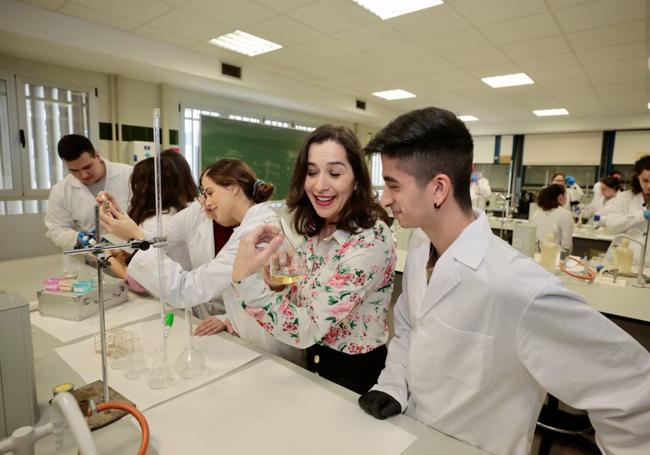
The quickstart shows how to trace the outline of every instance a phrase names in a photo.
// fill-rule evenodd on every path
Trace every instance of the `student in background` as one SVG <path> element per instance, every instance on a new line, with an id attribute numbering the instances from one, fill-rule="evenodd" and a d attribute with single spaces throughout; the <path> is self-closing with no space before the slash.
<path id="1" fill-rule="evenodd" d="M 266 284 L 257 279 L 259 270 L 264 270 L 271 256 L 282 242 L 282 236 L 274 237 L 266 248 L 260 251 L 258 245 L 278 233 L 278 229 L 270 226 L 261 226 L 241 240 L 232 275 L 239 302 L 256 321 L 278 340 L 307 350 L 307 369 L 358 393 L 366 392 L 374 383 L 384 365 L 388 327 L 386 319 L 393 285 L 395 255 L 392 234 L 385 222 L 387 215 L 374 199 L 368 170 L 358 139 L 349 128 L 323 124 L 309 135 L 300 150 L 291 180 L 287 205 L 292 213 L 295 232 L 307 236 L 307 241 L 298 247 L 298 253 L 306 262 L 305 272 L 297 282 L 287 286 L 277 286 L 265 272 Z"/>
<path id="2" fill-rule="evenodd" d="M 591 215 L 601 215 L 601 221 L 604 221 L 603 214 L 605 207 L 615 198 L 621 188 L 620 179 L 613 176 L 609 176 L 602 179 L 594 185 L 594 195 L 592 201 L 588 207 Z"/>
<path id="3" fill-rule="evenodd" d="M 543 242 L 549 233 L 554 234 L 557 242 L 561 248 L 568 250 L 572 249 L 572 238 L 574 226 L 573 220 L 571 212 L 564 207 L 566 198 L 566 189 L 562 186 L 558 184 L 553 184 L 542 189 L 539 193 L 537 199 L 538 210 L 530 217 L 530 224 L 537 226 L 537 237 L 538 241 Z"/>
<path id="4" fill-rule="evenodd" d="M 495 455 L 529 454 L 536 422 L 547 391 L 572 406 L 587 410 L 595 431 L 596 441 L 605 454 L 650 454 L 650 354 L 629 335 L 589 305 L 578 295 L 568 291 L 558 279 L 493 234 L 485 214 L 471 209 L 469 186 L 473 148 L 471 134 L 454 113 L 434 107 L 406 113 L 389 124 L 370 141 L 366 150 L 381 154 L 385 187 L 381 203 L 391 209 L 402 226 L 414 228 L 403 277 L 403 291 L 394 308 L 395 336 L 391 341 L 386 365 L 376 386 L 358 400 L 362 408 L 379 419 L 402 412 L 442 432 Z"/>
<path id="5" fill-rule="evenodd" d="M 470 186 L 470 195 L 472 203 L 472 207 L 477 209 L 484 210 L 486 209 L 486 204 L 492 193 L 488 178 L 483 177 L 482 173 L 477 169 L 475 164 L 472 165 L 472 170 Z"/>
<path id="6" fill-rule="evenodd" d="M 561 172 L 558 172 L 552 175 L 551 184 L 557 184 L 565 187 L 567 191 L 566 192 L 566 200 L 564 204 L 565 209 L 566 208 L 570 210 L 571 206 L 579 204 L 584 192 L 578 184 L 573 176 L 565 176 L 565 174 Z"/>
<path id="7" fill-rule="evenodd" d="M 51 188 L 45 220 L 47 231 L 46 235 L 56 245 L 65 250 L 73 248 L 81 231 L 90 232 L 95 226 L 95 197 L 101 191 L 110 192 L 122 207 L 126 207 L 129 199 L 129 178 L 133 169 L 129 165 L 109 162 L 96 151 L 88 138 L 77 134 L 69 134 L 60 139 L 57 146 L 58 154 L 69 174 Z"/>

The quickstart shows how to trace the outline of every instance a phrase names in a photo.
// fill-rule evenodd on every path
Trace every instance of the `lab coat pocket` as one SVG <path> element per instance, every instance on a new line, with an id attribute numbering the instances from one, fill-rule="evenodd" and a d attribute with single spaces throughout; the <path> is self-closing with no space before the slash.
<path id="1" fill-rule="evenodd" d="M 493 337 L 477 332 L 462 330 L 453 327 L 433 316 L 428 316 L 427 328 L 432 338 L 430 346 L 430 368 L 434 369 L 435 373 L 460 382 L 475 391 L 480 390 L 488 384 L 491 378 L 493 369 Z"/>

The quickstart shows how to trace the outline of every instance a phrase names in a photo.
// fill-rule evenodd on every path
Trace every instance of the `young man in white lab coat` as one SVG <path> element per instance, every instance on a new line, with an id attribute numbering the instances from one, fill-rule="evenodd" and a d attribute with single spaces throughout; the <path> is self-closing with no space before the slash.
<path id="1" fill-rule="evenodd" d="M 535 424 L 547 391 L 572 406 L 587 410 L 596 432 L 597 444 L 608 453 L 627 454 L 650 453 L 650 354 L 631 337 L 590 306 L 578 295 L 568 291 L 555 277 L 494 235 L 484 214 L 471 208 L 469 189 L 473 144 L 467 128 L 452 112 L 429 107 L 400 116 L 376 135 L 367 146 L 368 153 L 381 153 L 385 186 L 381 202 L 402 226 L 417 228 L 411 240 L 403 278 L 403 292 L 395 306 L 395 336 L 389 346 L 386 366 L 373 389 L 358 399 L 362 408 L 379 419 L 402 412 L 438 430 L 494 454 L 527 454 L 530 450 Z"/>
<path id="2" fill-rule="evenodd" d="M 113 195 L 121 207 L 128 207 L 130 195 L 129 179 L 133 168 L 129 165 L 109 162 L 96 151 L 88 138 L 77 134 L 69 134 L 60 139 L 57 146 L 58 154 L 70 174 L 55 184 L 50 193 L 45 221 L 47 229 L 47 237 L 64 250 L 74 248 L 79 231 L 90 231 L 95 225 L 94 209 L 97 204 L 95 198 L 99 191 L 107 191 Z"/>

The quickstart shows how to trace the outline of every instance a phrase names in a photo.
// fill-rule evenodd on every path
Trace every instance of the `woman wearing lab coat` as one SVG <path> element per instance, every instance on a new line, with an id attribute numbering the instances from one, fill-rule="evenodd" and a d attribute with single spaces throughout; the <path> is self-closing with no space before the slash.
<path id="1" fill-rule="evenodd" d="M 566 191 L 566 199 L 563 205 L 565 208 L 570 209 L 574 205 L 578 204 L 584 193 L 581 187 L 577 183 L 573 176 L 565 176 L 565 174 L 561 172 L 558 172 L 552 175 L 551 184 L 557 184 L 565 187 Z"/>
<path id="2" fill-rule="evenodd" d="M 242 338 L 299 364 L 302 356 L 300 351 L 276 341 L 243 312 L 242 308 L 235 302 L 230 285 L 234 258 L 241 237 L 260 224 L 278 222 L 278 217 L 266 202 L 273 193 L 273 185 L 256 178 L 255 174 L 247 164 L 237 159 L 222 159 L 211 165 L 205 170 L 201 178 L 202 203 L 195 202 L 172 218 L 165 228 L 165 234 L 172 249 L 185 245 L 189 253 L 191 269 L 187 270 L 166 255 L 164 259 L 164 292 L 170 305 L 181 308 L 197 306 L 217 298 L 223 298 L 227 319 L 207 316 L 196 330 L 197 335 L 215 334 L 228 326 Z M 128 275 L 154 294 L 160 295 L 156 252 L 154 248 L 136 253 L 127 268 Z M 124 230 L 129 221 L 122 217 L 113 221 L 108 220 L 107 227 L 120 225 L 119 229 Z M 142 239 L 147 236 L 140 230 L 132 230 L 132 221 L 129 236 Z M 225 235 L 217 226 L 233 228 L 232 235 L 224 242 Z M 226 243 L 219 249 L 221 242 Z"/>
<path id="3" fill-rule="evenodd" d="M 165 183 L 161 188 L 163 226 L 170 222 L 173 216 L 194 201 L 198 194 L 189 166 L 184 157 L 174 150 L 161 151 L 161 178 Z M 130 179 L 131 197 L 127 214 L 142 230 L 154 234 L 156 230 L 155 181 L 154 158 L 150 157 L 138 162 L 134 167 Z M 121 250 L 111 250 L 106 258 L 113 273 L 122 278 L 127 278 L 126 270 L 132 254 Z M 174 259 L 185 267 L 189 267 L 189 259 L 185 250 L 179 248 L 173 254 Z M 103 192 L 98 195 L 97 200 L 101 206 L 104 196 L 109 200 L 114 200 L 114 196 L 109 193 Z M 134 282 L 128 282 L 134 291 L 140 291 L 144 290 Z"/>
<path id="4" fill-rule="evenodd" d="M 610 203 L 605 211 L 605 226 L 611 233 L 618 234 L 624 233 L 641 242 L 645 241 L 644 236 L 648 228 L 648 220 L 650 216 L 650 155 L 645 155 L 634 163 L 634 171 L 630 190 L 620 192 Z M 633 241 L 630 245 L 634 252 L 634 264 L 640 263 L 643 249 Z M 646 256 L 646 266 L 650 265 L 650 250 Z"/>
<path id="5" fill-rule="evenodd" d="M 572 238 L 574 225 L 571 213 L 564 206 L 566 199 L 566 189 L 562 186 L 557 184 L 553 184 L 542 189 L 538 194 L 537 201 L 539 208 L 530 218 L 530 224 L 537 226 L 537 238 L 539 242 L 543 242 L 550 232 L 554 235 L 557 243 L 564 249 L 570 250 L 572 246 Z"/>
<path id="6" fill-rule="evenodd" d="M 392 234 L 383 219 L 387 215 L 374 199 L 368 170 L 356 136 L 347 128 L 324 124 L 309 135 L 300 150 L 291 181 L 287 205 L 292 212 L 295 231 L 306 236 L 306 242 L 298 247 L 298 255 L 304 259 L 305 268 L 298 281 L 288 286 L 277 285 L 266 273 L 267 284 L 258 281 L 256 272 L 267 265 L 271 256 L 282 242 L 282 236 L 271 238 L 278 230 L 268 226 L 260 227 L 241 240 L 232 274 L 239 300 L 251 316 L 272 335 L 290 345 L 307 349 L 307 368 L 323 377 L 359 393 L 367 391 L 375 381 L 384 365 L 388 327 L 386 318 L 393 285 L 395 257 Z M 269 246 L 260 252 L 257 245 L 270 240 Z"/>
<path id="7" fill-rule="evenodd" d="M 602 179 L 593 187 L 594 193 L 592 201 L 588 207 L 588 209 L 591 215 L 599 215 L 602 224 L 604 221 L 604 213 L 605 207 L 613 201 L 620 189 L 620 179 L 610 176 Z"/>

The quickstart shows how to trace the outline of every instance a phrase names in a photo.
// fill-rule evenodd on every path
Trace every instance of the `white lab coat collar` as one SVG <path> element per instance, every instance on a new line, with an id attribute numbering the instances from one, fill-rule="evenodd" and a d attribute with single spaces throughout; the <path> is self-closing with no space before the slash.
<path id="1" fill-rule="evenodd" d="M 421 299 L 416 297 L 413 301 L 414 305 L 414 314 L 417 319 L 421 318 L 436 304 L 462 281 L 455 263 L 460 263 L 472 269 L 476 270 L 484 259 L 491 240 L 492 232 L 484 212 L 474 210 L 475 220 L 467 226 L 438 260 L 424 294 Z M 428 260 L 430 239 L 425 235 L 419 238 L 420 242 L 415 244 L 413 253 L 416 259 L 410 264 L 414 267 L 409 269 L 409 274 L 415 274 L 417 278 L 411 282 L 416 283 L 426 283 L 426 265 Z M 422 291 L 415 289 L 409 289 L 409 294 L 413 296 L 422 295 Z"/>

